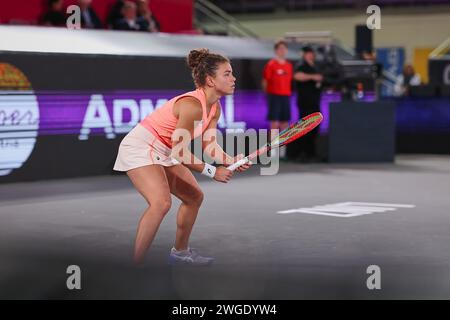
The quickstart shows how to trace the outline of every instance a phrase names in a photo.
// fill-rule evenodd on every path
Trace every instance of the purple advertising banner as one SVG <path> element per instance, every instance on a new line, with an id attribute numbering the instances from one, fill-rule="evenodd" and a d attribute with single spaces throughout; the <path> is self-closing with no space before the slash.
<path id="1" fill-rule="evenodd" d="M 147 115 L 173 97 L 182 93 L 181 91 L 168 90 L 166 91 L 137 91 L 89 92 L 36 92 L 37 101 L 39 106 L 39 135 L 66 134 L 78 134 L 81 140 L 85 140 L 92 134 L 103 134 L 108 138 L 113 138 L 118 134 L 125 134 Z M 234 95 L 222 98 L 222 116 L 219 122 L 219 129 L 266 129 L 270 127 L 267 118 L 267 106 L 266 95 L 259 91 L 238 91 Z M 324 120 L 321 126 L 321 132 L 326 134 L 328 127 L 328 106 L 330 102 L 336 102 L 341 100 L 339 93 L 326 93 L 322 95 L 321 110 L 324 116 Z M 296 98 L 294 95 L 291 99 L 291 121 L 298 121 L 298 110 L 296 104 Z M 367 96 L 366 101 L 373 101 L 373 95 Z"/>
<path id="2" fill-rule="evenodd" d="M 120 138 L 128 132 L 140 121 L 171 98 L 184 92 L 175 90 L 148 90 L 144 91 L 122 91 L 84 92 L 66 91 L 62 92 L 0 91 L 0 176 L 8 175 L 12 170 L 20 168 L 30 156 L 39 137 L 47 137 L 68 135 L 70 140 L 82 145 L 93 136 L 108 139 Z M 412 98 L 396 100 L 396 133 L 430 133 L 447 134 L 450 130 L 450 114 L 448 106 L 448 99 L 423 99 Z M 243 131 L 249 129 L 268 129 L 266 96 L 263 92 L 238 90 L 233 96 L 227 96 L 221 99 L 222 113 L 217 126 L 224 132 Z M 319 129 L 322 134 L 328 134 L 329 116 L 329 103 L 341 101 L 340 94 L 325 92 L 322 96 L 320 109 L 325 118 Z M 291 99 L 291 122 L 298 120 L 298 112 L 295 95 Z M 363 100 L 368 101 L 376 100 L 373 94 L 366 94 Z"/>

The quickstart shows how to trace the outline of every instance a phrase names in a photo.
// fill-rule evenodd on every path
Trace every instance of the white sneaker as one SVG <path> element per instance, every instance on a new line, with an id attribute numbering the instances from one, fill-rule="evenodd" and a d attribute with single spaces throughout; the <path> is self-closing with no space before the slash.
<path id="1" fill-rule="evenodd" d="M 169 257 L 169 261 L 168 261 L 170 265 L 176 265 L 183 264 L 200 266 L 213 264 L 214 258 L 208 257 L 204 257 L 199 255 L 197 250 L 193 248 L 189 248 L 186 250 L 179 251 L 172 247 Z"/>

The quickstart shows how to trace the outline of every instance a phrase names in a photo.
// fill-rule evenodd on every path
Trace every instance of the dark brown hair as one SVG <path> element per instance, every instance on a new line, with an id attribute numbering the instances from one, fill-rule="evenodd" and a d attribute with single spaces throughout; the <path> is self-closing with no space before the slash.
<path id="1" fill-rule="evenodd" d="M 283 46 L 287 47 L 287 42 L 283 40 L 278 40 L 274 45 L 274 50 L 277 50 L 280 45 L 285 45 Z"/>
<path id="2" fill-rule="evenodd" d="M 205 85 L 207 76 L 214 76 L 219 66 L 219 64 L 223 63 L 230 62 L 229 59 L 219 54 L 212 53 L 206 48 L 191 50 L 187 58 L 187 63 L 192 72 L 192 77 L 197 87 L 201 87 Z"/>

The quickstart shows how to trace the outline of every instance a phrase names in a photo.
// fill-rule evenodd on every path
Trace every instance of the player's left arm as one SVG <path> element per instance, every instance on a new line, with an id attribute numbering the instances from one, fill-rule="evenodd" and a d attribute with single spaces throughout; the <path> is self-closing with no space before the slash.
<path id="1" fill-rule="evenodd" d="M 217 140 L 217 124 L 220 118 L 221 112 L 221 106 L 219 100 L 215 116 L 211 120 L 204 134 L 202 141 L 202 148 L 206 154 L 212 158 L 216 163 L 228 166 L 245 157 L 241 154 L 233 157 L 226 153 L 218 143 Z M 250 164 L 246 164 L 239 167 L 236 171 L 240 172 L 247 170 L 250 166 Z"/>

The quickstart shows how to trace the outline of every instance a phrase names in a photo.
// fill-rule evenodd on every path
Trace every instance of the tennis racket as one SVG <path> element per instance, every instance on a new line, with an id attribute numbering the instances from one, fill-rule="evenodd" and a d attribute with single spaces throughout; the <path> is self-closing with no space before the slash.
<path id="1" fill-rule="evenodd" d="M 273 140 L 244 158 L 227 167 L 228 170 L 233 171 L 242 165 L 247 163 L 251 160 L 264 153 L 270 150 L 287 144 L 303 136 L 312 130 L 320 124 L 323 119 L 323 115 L 319 112 L 315 112 L 301 119 L 284 130 L 276 137 Z"/>

